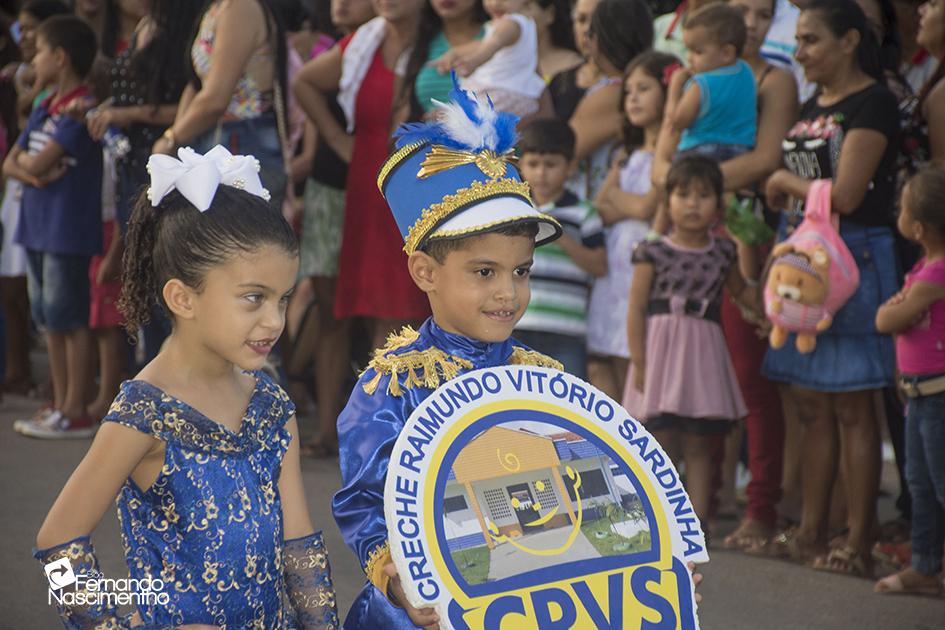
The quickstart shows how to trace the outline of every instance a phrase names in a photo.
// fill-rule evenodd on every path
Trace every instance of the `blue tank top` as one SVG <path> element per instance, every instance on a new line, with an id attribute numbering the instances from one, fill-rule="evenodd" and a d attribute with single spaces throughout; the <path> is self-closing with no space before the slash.
<path id="1" fill-rule="evenodd" d="M 696 75 L 687 83 L 687 87 L 694 81 L 700 89 L 700 110 L 697 118 L 691 126 L 683 132 L 678 149 L 682 152 L 701 145 L 712 143 L 754 147 L 757 131 L 757 100 L 755 80 L 750 66 L 741 59 L 734 64 Z"/>

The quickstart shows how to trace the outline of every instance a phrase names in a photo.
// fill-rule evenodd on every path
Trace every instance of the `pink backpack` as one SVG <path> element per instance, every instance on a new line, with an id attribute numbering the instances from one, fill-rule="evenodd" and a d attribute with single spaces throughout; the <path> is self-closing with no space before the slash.
<path id="1" fill-rule="evenodd" d="M 831 180 L 816 180 L 811 184 L 806 202 L 804 219 L 789 237 L 773 249 L 765 283 L 764 298 L 766 317 L 774 324 L 769 339 L 772 348 L 780 348 L 786 343 L 789 331 L 797 333 L 796 346 L 800 353 L 810 353 L 816 348 L 816 335 L 830 327 L 834 315 L 855 292 L 859 284 L 859 272 L 853 255 L 839 235 L 839 217 L 830 211 Z"/>

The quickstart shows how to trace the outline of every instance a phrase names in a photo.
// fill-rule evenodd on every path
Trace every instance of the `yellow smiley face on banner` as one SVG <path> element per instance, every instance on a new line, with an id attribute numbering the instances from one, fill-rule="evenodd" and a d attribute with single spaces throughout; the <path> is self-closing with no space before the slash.
<path id="1" fill-rule="evenodd" d="M 393 449 L 385 489 L 385 510 L 391 553 L 412 606 L 436 608 L 443 628 L 531 629 L 600 628 L 697 629 L 698 623 L 688 562 L 708 562 L 703 532 L 673 465 L 652 436 L 616 403 L 585 381 L 555 370 L 525 366 L 507 366 L 470 372 L 443 385 L 427 398 L 409 418 Z"/>

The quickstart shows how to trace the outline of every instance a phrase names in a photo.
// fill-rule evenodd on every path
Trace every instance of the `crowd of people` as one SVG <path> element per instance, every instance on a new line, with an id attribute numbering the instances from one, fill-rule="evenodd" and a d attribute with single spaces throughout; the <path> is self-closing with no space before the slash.
<path id="1" fill-rule="evenodd" d="M 408 273 L 401 235 L 376 182 L 399 124 L 423 120 L 459 86 L 489 95 L 498 108 L 519 114 L 518 166 L 536 206 L 562 224 L 562 238 L 535 251 L 530 303 L 513 336 L 612 396 L 640 418 L 684 471 L 692 503 L 707 533 L 739 512 L 738 462 L 747 466 L 746 510 L 734 533 L 711 544 L 865 577 L 888 568 L 876 591 L 941 593 L 945 495 L 945 173 L 938 164 L 945 156 L 945 0 L 385 0 L 74 0 L 29 0 L 0 6 L 0 136 L 5 157 L 0 272 L 5 393 L 38 396 L 49 403 L 14 426 L 22 435 L 47 439 L 92 437 L 124 380 L 156 356 L 171 327 L 155 300 L 139 299 L 133 323 L 121 317 L 121 259 L 132 240 L 135 201 L 149 186 L 148 156 L 223 146 L 234 155 L 256 156 L 262 183 L 299 235 L 301 266 L 275 368 L 299 410 L 315 409 L 301 455 L 333 458 L 338 452 L 336 421 L 367 354 L 407 324 L 416 326 L 429 315 L 429 304 Z M 830 205 L 860 273 L 857 291 L 807 353 L 790 344 L 770 349 L 761 296 L 769 252 L 800 225 L 812 182 L 831 179 Z M 893 445 L 902 488 L 896 520 L 879 523 L 877 510 L 884 435 Z M 42 331 L 51 366 L 49 384 L 36 382 L 28 359 L 33 329 Z M 732 206 L 742 207 L 763 237 L 749 237 L 722 220 Z"/>

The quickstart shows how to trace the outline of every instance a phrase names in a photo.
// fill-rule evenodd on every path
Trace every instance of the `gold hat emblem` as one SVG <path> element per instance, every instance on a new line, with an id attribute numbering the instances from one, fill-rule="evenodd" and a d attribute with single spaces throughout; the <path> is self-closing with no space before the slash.
<path id="1" fill-rule="evenodd" d="M 490 150 L 484 150 L 477 153 L 452 149 L 439 145 L 434 145 L 422 163 L 417 175 L 418 178 L 424 178 L 452 168 L 468 164 L 474 164 L 487 176 L 491 179 L 497 179 L 505 175 L 508 163 L 514 161 L 513 153 L 509 152 L 500 155 Z"/>

